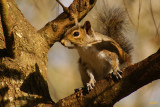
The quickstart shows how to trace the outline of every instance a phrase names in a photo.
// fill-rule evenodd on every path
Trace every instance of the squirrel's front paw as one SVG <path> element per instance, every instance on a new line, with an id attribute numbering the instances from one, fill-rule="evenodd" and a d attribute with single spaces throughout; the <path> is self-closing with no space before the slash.
<path id="1" fill-rule="evenodd" d="M 115 70 L 112 72 L 112 76 L 114 80 L 118 81 L 122 79 L 122 75 L 121 77 L 122 73 L 122 71 L 120 70 Z"/>
<path id="2" fill-rule="evenodd" d="M 96 81 L 95 79 L 92 79 L 88 82 L 90 83 L 85 84 L 87 85 L 87 90 L 90 91 L 92 90 L 95 85 Z"/>

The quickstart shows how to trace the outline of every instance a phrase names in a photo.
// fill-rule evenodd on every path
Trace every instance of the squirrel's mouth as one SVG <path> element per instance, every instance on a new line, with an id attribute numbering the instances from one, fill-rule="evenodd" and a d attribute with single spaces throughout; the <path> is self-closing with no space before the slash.
<path id="1" fill-rule="evenodd" d="M 75 47 L 73 43 L 72 43 L 68 40 L 62 39 L 61 42 L 62 45 L 70 49 L 73 49 Z"/>

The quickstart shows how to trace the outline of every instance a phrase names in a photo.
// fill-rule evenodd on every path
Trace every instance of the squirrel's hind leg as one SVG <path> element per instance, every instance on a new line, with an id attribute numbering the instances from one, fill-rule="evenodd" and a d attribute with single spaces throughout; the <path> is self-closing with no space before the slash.
<path id="1" fill-rule="evenodd" d="M 110 64 L 112 69 L 111 72 L 108 72 L 112 74 L 113 79 L 120 80 L 121 80 L 122 76 L 121 77 L 122 72 L 119 67 L 119 62 L 118 55 L 116 53 L 108 51 L 109 50 L 103 50 L 99 53 L 99 57 L 100 56 L 106 60 L 108 63 L 109 61 L 109 65 Z"/>

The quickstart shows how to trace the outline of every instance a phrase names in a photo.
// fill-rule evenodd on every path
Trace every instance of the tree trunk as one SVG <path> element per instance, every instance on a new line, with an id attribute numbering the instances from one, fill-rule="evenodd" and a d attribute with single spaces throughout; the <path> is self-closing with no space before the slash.
<path id="1" fill-rule="evenodd" d="M 0 106 L 23 106 L 46 105 L 52 105 L 55 103 L 51 99 L 49 94 L 46 74 L 47 70 L 46 65 L 47 64 L 48 52 L 51 46 L 57 41 L 61 38 L 66 29 L 74 25 L 74 20 L 71 20 L 68 13 L 63 13 L 54 20 L 45 25 L 41 30 L 37 31 L 24 17 L 13 0 L 0 0 L 0 58 Z M 96 0 L 81 0 L 75 1 L 71 4 L 70 9 L 71 13 L 78 12 L 79 14 L 78 19 L 81 20 L 89 11 L 95 4 Z M 77 4 L 80 4 L 78 8 L 76 8 Z M 85 1 L 87 5 L 84 6 Z"/>

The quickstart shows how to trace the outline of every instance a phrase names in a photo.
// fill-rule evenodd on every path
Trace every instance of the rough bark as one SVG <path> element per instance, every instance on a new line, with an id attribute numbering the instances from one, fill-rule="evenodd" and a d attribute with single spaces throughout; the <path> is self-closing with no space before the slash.
<path id="1" fill-rule="evenodd" d="M 107 80 L 102 80 L 96 83 L 95 87 L 92 91 L 85 95 L 84 95 L 82 90 L 68 97 L 61 100 L 55 104 L 51 99 L 48 90 L 46 75 L 47 68 L 46 67 L 48 51 L 52 45 L 62 37 L 65 31 L 69 28 L 74 25 L 75 21 L 71 18 L 76 17 L 80 21 L 90 10 L 95 4 L 97 0 L 74 0 L 74 1 L 69 8 L 69 12 L 74 16 L 71 17 L 69 14 L 64 12 L 52 21 L 46 24 L 43 28 L 38 31 L 26 20 L 22 14 L 13 0 L 0 0 L 0 106 L 93 106 L 106 105 L 111 106 L 118 101 L 124 97 L 135 91 L 139 88 L 151 82 L 152 81 L 160 78 L 160 50 L 156 53 L 144 60 L 136 64 L 130 66 L 125 69 L 123 74 L 123 78 L 120 82 L 114 83 L 109 75 Z"/>
<path id="2" fill-rule="evenodd" d="M 70 15 L 64 12 L 55 19 L 47 24 L 42 29 L 38 31 L 26 20 L 21 12 L 18 8 L 14 1 L 15 0 L 0 0 L 0 106 L 23 106 L 46 105 L 51 106 L 55 103 L 51 99 L 49 94 L 46 76 L 47 69 L 46 67 L 48 55 L 48 51 L 53 44 L 61 38 L 66 29 L 74 25 L 74 20 L 70 20 Z M 96 2 L 96 0 L 75 0 L 69 8 L 70 12 L 74 15 L 80 20 L 86 15 Z"/>

